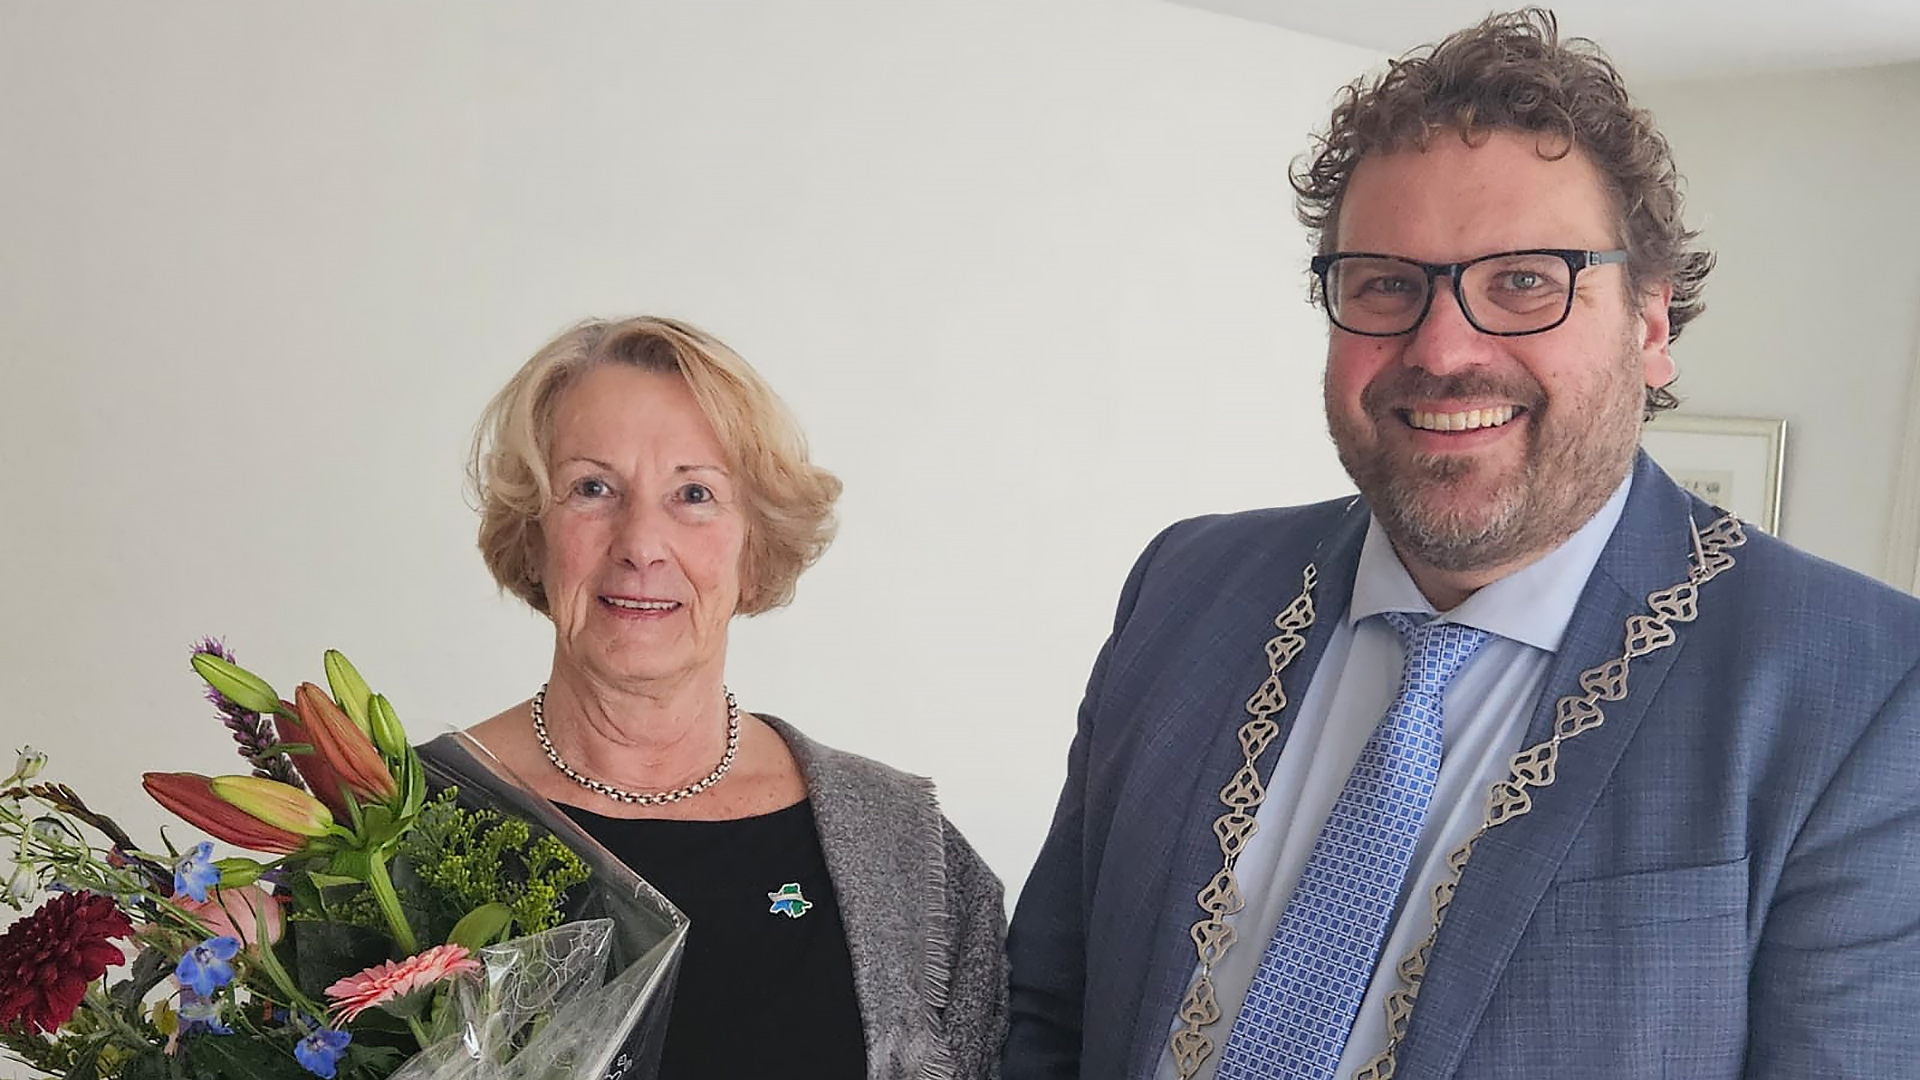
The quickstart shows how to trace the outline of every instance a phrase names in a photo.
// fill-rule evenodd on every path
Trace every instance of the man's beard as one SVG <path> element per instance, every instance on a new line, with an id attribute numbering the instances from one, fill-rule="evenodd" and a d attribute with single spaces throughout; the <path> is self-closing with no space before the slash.
<path id="1" fill-rule="evenodd" d="M 1406 556 L 1439 570 L 1457 573 L 1503 566 L 1541 543 L 1565 538 L 1546 536 L 1542 518 L 1529 518 L 1530 494 L 1537 489 L 1538 471 L 1530 452 L 1519 483 L 1501 487 L 1490 504 L 1465 509 L 1434 497 L 1471 477 L 1477 464 L 1452 455 L 1415 455 L 1411 469 L 1399 474 L 1379 455 L 1357 461 L 1342 448 L 1340 457 L 1396 546 Z"/>
<path id="2" fill-rule="evenodd" d="M 1540 556 L 1562 544 L 1604 505 L 1626 474 L 1637 446 L 1643 404 L 1636 349 L 1617 358 L 1608 378 L 1582 396 L 1548 402 L 1540 385 L 1529 377 L 1498 379 L 1476 371 L 1442 377 L 1411 367 L 1369 385 L 1361 397 L 1367 418 L 1359 427 L 1329 406 L 1329 424 L 1341 462 L 1367 500 L 1401 557 L 1446 572 L 1488 571 Z M 1524 405 L 1527 443 L 1521 464 L 1498 478 L 1487 473 L 1494 466 L 1465 454 L 1409 454 L 1374 437 L 1383 429 L 1402 422 L 1385 401 L 1498 399 Z M 1490 487 L 1476 503 L 1461 500 L 1475 486 Z"/>

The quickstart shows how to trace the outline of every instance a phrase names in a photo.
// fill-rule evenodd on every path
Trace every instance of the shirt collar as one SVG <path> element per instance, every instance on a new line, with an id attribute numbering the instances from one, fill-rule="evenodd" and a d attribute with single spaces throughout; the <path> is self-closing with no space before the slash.
<path id="1" fill-rule="evenodd" d="M 1631 471 L 1600 510 L 1555 550 L 1517 571 L 1478 590 L 1453 610 L 1438 616 L 1444 621 L 1463 623 L 1552 653 L 1558 648 L 1587 581 L 1623 511 L 1632 481 Z M 1420 592 L 1393 549 L 1377 516 L 1371 518 L 1363 544 L 1347 619 L 1350 627 L 1370 616 L 1391 611 L 1436 615 L 1435 609 Z"/>

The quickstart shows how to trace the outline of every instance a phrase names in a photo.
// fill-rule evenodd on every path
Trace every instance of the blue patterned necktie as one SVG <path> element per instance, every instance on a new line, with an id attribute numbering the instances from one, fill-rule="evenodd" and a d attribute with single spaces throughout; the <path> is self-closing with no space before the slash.
<path id="1" fill-rule="evenodd" d="M 1400 690 L 1365 745 L 1311 851 L 1301 877 L 1262 956 L 1218 1064 L 1217 1080 L 1328 1080 L 1334 1075 L 1377 963 L 1434 791 L 1443 750 L 1442 697 L 1446 686 L 1490 636 L 1486 631 L 1453 623 L 1419 622 L 1397 611 L 1384 616 L 1400 634 L 1406 653 Z"/>

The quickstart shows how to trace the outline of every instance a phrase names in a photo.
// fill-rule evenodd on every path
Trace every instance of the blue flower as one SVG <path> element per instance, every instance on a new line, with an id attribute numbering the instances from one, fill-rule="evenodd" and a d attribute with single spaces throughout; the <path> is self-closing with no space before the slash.
<path id="1" fill-rule="evenodd" d="M 191 990 L 183 987 L 180 993 L 180 1002 L 176 1012 L 182 1022 L 180 1034 L 184 1035 L 204 1030 L 220 1035 L 231 1034 L 231 1029 L 221 1021 L 218 1003 Z"/>
<path id="2" fill-rule="evenodd" d="M 177 894 L 184 894 L 197 902 L 205 902 L 208 898 L 208 890 L 218 883 L 222 872 L 210 862 L 212 843 L 203 841 L 188 851 L 174 866 L 174 889 Z"/>
<path id="3" fill-rule="evenodd" d="M 216 989 L 232 981 L 234 972 L 230 962 L 240 950 L 242 944 L 236 937 L 222 936 L 208 939 L 190 949 L 181 958 L 176 967 L 175 976 L 182 986 L 190 989 L 201 998 L 210 998 Z"/>
<path id="4" fill-rule="evenodd" d="M 325 1080 L 331 1080 L 335 1075 L 337 1062 L 353 1038 L 349 1032 L 325 1028 L 318 1028 L 297 1043 L 294 1048 L 294 1056 L 302 1067 Z"/>

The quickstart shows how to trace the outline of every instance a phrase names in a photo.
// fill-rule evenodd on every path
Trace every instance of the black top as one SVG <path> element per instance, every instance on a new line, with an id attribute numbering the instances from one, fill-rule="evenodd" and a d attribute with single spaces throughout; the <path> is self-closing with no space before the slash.
<path id="1" fill-rule="evenodd" d="M 865 1045 L 845 933 L 808 801 L 763 815 L 728 821 L 616 819 L 564 804 L 564 812 L 677 906 L 691 920 L 686 948 L 673 997 L 661 1064 L 660 1080 L 773 1077 L 855 1080 L 866 1075 Z"/>

